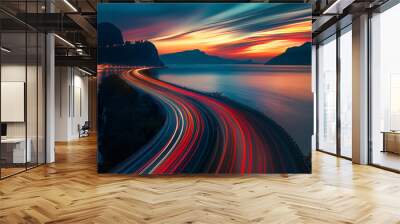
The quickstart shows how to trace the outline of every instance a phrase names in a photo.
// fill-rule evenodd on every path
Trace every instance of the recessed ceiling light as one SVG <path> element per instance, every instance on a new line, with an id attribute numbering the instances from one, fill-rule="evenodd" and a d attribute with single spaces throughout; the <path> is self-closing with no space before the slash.
<path id="1" fill-rule="evenodd" d="M 1 51 L 8 53 L 9 53 L 12 51 L 4 47 L 1 47 L 1 49 L 0 47 Z"/>

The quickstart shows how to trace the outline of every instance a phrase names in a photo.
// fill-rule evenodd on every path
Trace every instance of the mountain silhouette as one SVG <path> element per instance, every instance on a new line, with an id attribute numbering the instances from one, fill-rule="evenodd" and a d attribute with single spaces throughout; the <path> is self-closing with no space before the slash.
<path id="1" fill-rule="evenodd" d="M 134 65 L 132 66 L 164 66 L 163 62 L 160 59 L 157 49 L 154 44 L 149 41 L 137 41 L 132 43 L 127 40 L 124 44 L 121 31 L 115 26 L 109 23 L 100 23 L 98 26 L 98 45 L 99 49 L 98 58 L 98 64 Z"/>
<path id="2" fill-rule="evenodd" d="M 102 23 L 98 24 L 98 45 L 99 47 L 103 47 L 117 45 L 122 45 L 123 43 L 123 39 L 121 31 L 114 25 L 110 23 Z"/>
<path id="3" fill-rule="evenodd" d="M 193 49 L 195 50 L 190 50 L 179 52 L 161 55 L 160 57 L 162 61 L 166 64 L 250 64 L 255 63 L 251 60 L 240 60 L 230 59 L 212 55 L 209 55 L 202 51 L 198 49 Z"/>
<path id="4" fill-rule="evenodd" d="M 275 57 L 271 59 L 267 62 L 264 64 L 269 65 L 311 65 L 311 42 L 307 42 L 303 44 L 303 45 L 286 49 L 286 51 L 280 55 Z"/>

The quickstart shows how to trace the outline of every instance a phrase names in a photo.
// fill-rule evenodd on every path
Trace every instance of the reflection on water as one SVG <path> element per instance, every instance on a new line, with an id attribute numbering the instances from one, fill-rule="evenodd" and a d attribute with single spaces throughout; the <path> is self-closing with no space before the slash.
<path id="1" fill-rule="evenodd" d="M 288 132 L 298 144 L 304 153 L 309 152 L 311 147 L 311 143 L 313 111 L 313 99 L 311 91 L 311 70 L 310 66 L 278 66 L 256 65 L 170 65 L 169 68 L 163 69 L 158 71 L 158 78 L 162 80 L 186 87 L 207 92 L 218 92 L 232 99 L 259 110 L 285 128 Z"/>

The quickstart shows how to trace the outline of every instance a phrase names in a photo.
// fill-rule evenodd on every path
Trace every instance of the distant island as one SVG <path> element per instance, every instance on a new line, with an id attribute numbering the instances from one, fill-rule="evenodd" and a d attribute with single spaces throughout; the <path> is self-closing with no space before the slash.
<path id="1" fill-rule="evenodd" d="M 285 52 L 271 59 L 264 64 L 269 65 L 311 65 L 311 42 L 307 42 L 303 44 L 303 45 L 295 47 L 288 48 Z"/>
<path id="2" fill-rule="evenodd" d="M 101 54 L 98 54 L 98 64 L 118 64 L 123 65 L 158 66 L 164 66 L 164 63 L 160 59 L 158 52 L 154 44 L 149 41 L 137 41 L 133 42 L 125 41 L 124 43 L 121 31 L 114 25 L 109 23 L 100 23 L 98 26 L 99 37 L 98 42 L 98 47 L 101 48 Z"/>
<path id="3" fill-rule="evenodd" d="M 160 56 L 161 60 L 166 64 L 253 64 L 255 63 L 251 60 L 240 60 L 230 59 L 212 55 L 210 55 L 205 52 L 198 49 L 192 49 L 194 50 L 190 50 L 179 52 L 167 54 L 164 54 Z"/>

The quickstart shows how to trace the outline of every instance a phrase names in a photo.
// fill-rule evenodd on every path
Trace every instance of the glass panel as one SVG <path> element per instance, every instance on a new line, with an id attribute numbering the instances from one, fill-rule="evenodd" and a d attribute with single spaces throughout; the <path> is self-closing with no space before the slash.
<path id="1" fill-rule="evenodd" d="M 29 29 L 29 26 L 0 12 L 1 21 L 7 21 L 7 23 L 0 23 L 1 56 L 0 60 L 1 70 L 1 84 L 2 101 L 0 109 L 2 115 L 1 119 L 2 125 L 2 141 L 0 147 L 0 177 L 3 178 L 10 175 L 45 162 L 45 71 L 44 67 L 45 63 L 45 35 L 34 30 Z M 11 12 L 23 17 L 23 13 L 43 13 L 45 10 L 45 0 L 35 1 L 1 1 L 0 6 L 5 7 Z M 33 23 L 38 22 L 30 20 Z"/>
<path id="2" fill-rule="evenodd" d="M 3 32 L 1 35 L 1 42 L 2 48 L 8 50 L 1 50 L 1 118 L 3 129 L 1 144 L 1 169 L 2 177 L 8 176 L 25 170 L 26 162 L 30 157 L 30 151 L 27 152 L 26 147 L 26 133 L 25 104 L 26 82 L 26 32 L 17 32 L 7 33 Z"/>
<path id="3" fill-rule="evenodd" d="M 341 132 L 341 155 L 350 158 L 352 157 L 352 34 L 351 29 L 341 35 L 340 40 L 340 104 L 340 110 Z"/>
<path id="4" fill-rule="evenodd" d="M 400 45 L 398 41 L 398 31 L 392 27 L 397 27 L 397 24 L 400 19 L 400 5 L 396 5 L 390 9 L 380 14 L 374 15 L 371 20 L 372 30 L 372 56 L 371 92 L 371 119 L 372 123 L 371 127 L 372 141 L 372 163 L 393 169 L 400 170 L 400 105 L 400 64 L 398 58 L 398 52 L 400 52 Z"/>
<path id="5" fill-rule="evenodd" d="M 38 164 L 42 164 L 45 163 L 45 61 L 46 57 L 45 50 L 45 35 L 39 32 L 38 39 L 39 37 L 38 46 L 38 56 L 39 60 L 38 65 Z"/>
<path id="6" fill-rule="evenodd" d="M 38 52 L 39 39 L 36 30 L 32 30 L 28 29 L 27 32 L 27 98 L 27 109 L 27 142 L 28 146 L 27 149 L 31 151 L 29 160 L 27 164 L 28 168 L 37 166 L 38 162 L 38 71 L 39 73 L 38 66 L 39 61 Z M 39 6 L 37 1 L 27 1 L 26 13 L 37 13 L 39 10 Z M 38 23 L 37 17 L 34 17 L 29 21 L 33 23 Z"/>
<path id="7" fill-rule="evenodd" d="M 318 137 L 318 145 L 319 149 L 332 153 L 336 153 L 336 41 L 335 37 L 333 37 L 325 43 L 321 44 L 318 49 L 318 109 L 319 107 L 318 116 L 318 126 L 319 130 Z"/>
<path id="8" fill-rule="evenodd" d="M 38 66 L 37 68 L 38 60 L 38 51 L 37 47 L 38 43 L 38 37 L 36 32 L 30 32 L 26 34 L 28 39 L 27 54 L 28 52 L 27 59 L 28 59 L 27 64 L 27 97 L 26 101 L 27 105 L 27 136 L 28 152 L 30 148 L 30 151 L 27 165 L 28 168 L 33 167 L 37 165 L 37 161 L 38 153 L 37 154 L 38 146 L 37 136 L 38 128 L 38 110 L 37 103 L 38 93 L 37 83 L 38 75 Z"/>

